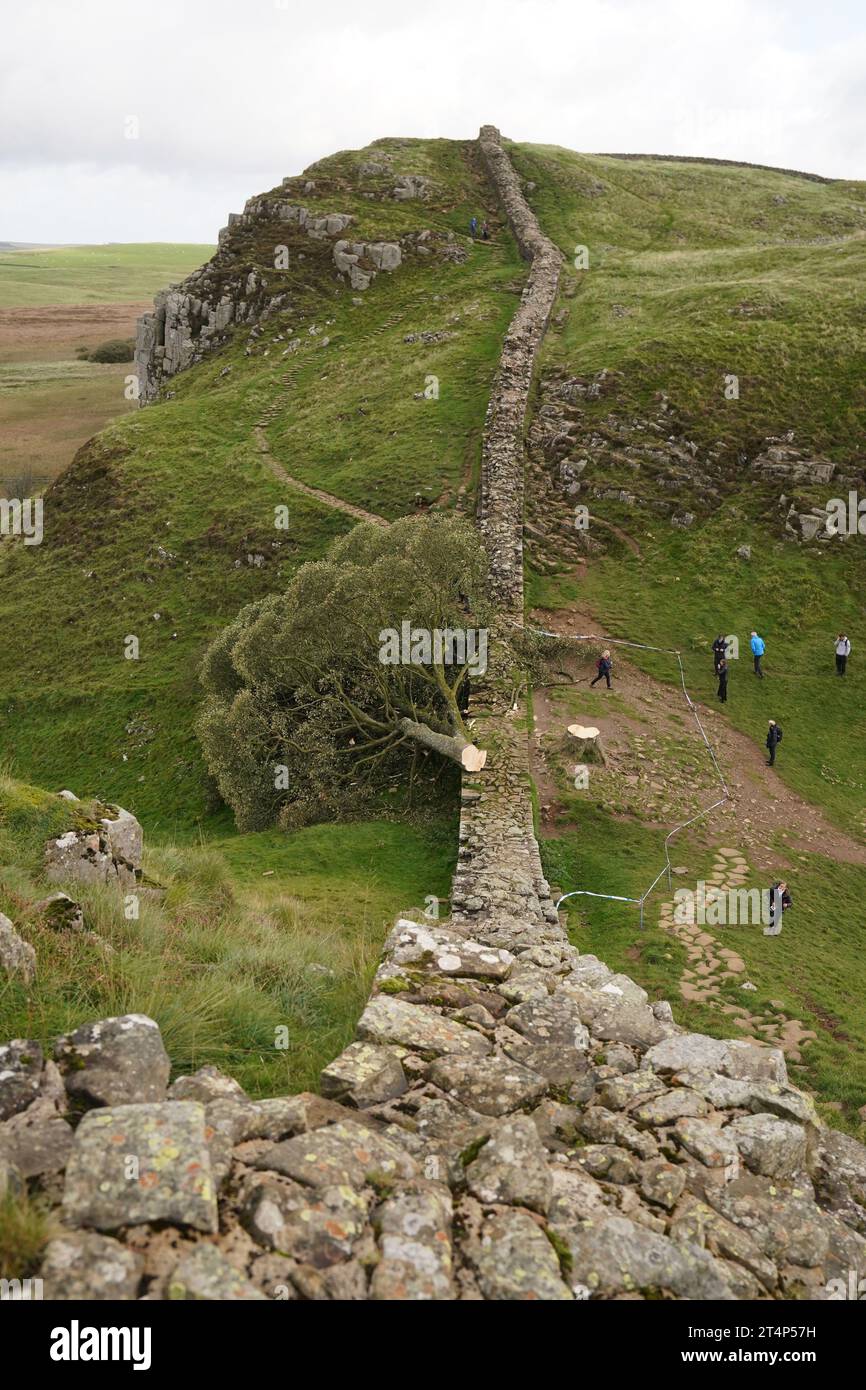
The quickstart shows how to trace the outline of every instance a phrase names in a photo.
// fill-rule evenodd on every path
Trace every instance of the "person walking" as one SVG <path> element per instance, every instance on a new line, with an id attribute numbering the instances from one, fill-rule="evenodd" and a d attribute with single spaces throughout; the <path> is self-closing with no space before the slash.
<path id="1" fill-rule="evenodd" d="M 481 227 L 481 233 L 482 239 L 486 241 L 490 239 L 490 229 L 489 222 L 485 219 Z"/>
<path id="2" fill-rule="evenodd" d="M 756 631 L 752 631 L 750 645 L 754 660 L 754 671 L 756 676 L 763 679 L 763 673 L 761 665 L 761 660 L 765 650 L 765 644 L 762 638 L 758 635 Z"/>
<path id="3" fill-rule="evenodd" d="M 597 669 L 597 675 L 590 683 L 591 687 L 604 678 L 606 680 L 607 688 L 611 689 L 611 677 L 612 663 L 610 650 L 605 650 L 596 663 Z"/>
<path id="4" fill-rule="evenodd" d="M 726 658 L 727 643 L 724 634 L 719 634 L 713 643 L 712 647 L 714 662 L 714 670 L 716 675 L 718 675 L 721 662 Z"/>
<path id="5" fill-rule="evenodd" d="M 726 659 L 723 656 L 717 668 L 718 684 L 718 698 L 721 703 L 726 703 L 727 699 L 728 667 Z"/>
<path id="6" fill-rule="evenodd" d="M 792 906 L 792 899 L 786 881 L 777 881 L 771 887 L 769 894 L 770 924 L 764 928 L 763 935 L 776 936 L 781 933 L 783 913 Z"/>
<path id="7" fill-rule="evenodd" d="M 766 740 L 766 745 L 769 752 L 768 766 L 774 766 L 777 746 L 782 741 L 782 731 L 775 720 L 771 719 L 768 722 L 768 732 Z"/>
<path id="8" fill-rule="evenodd" d="M 835 647 L 836 675 L 845 677 L 846 672 L 847 660 L 851 650 L 851 643 L 847 636 L 844 632 L 840 632 L 837 636 Z"/>
<path id="9" fill-rule="evenodd" d="M 473 215 L 470 220 L 469 227 L 472 238 L 475 239 L 477 234 L 478 226 L 477 217 Z"/>

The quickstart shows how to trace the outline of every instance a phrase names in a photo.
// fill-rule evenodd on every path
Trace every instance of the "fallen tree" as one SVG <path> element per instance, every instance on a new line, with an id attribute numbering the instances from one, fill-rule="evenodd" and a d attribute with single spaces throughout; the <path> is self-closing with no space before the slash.
<path id="1" fill-rule="evenodd" d="M 242 830 L 276 823 L 293 824 L 345 814 L 389 785 L 404 785 L 410 793 L 423 764 L 435 770 L 448 761 L 474 770 L 483 765 L 484 753 L 475 747 L 464 717 L 470 680 L 486 670 L 489 611 L 486 593 L 486 557 L 475 530 L 460 518 L 437 515 L 403 519 L 386 528 L 364 523 L 334 544 L 324 560 L 303 565 L 286 590 L 249 606 L 214 640 L 204 659 L 200 676 L 207 696 L 197 727 L 209 769 Z"/>

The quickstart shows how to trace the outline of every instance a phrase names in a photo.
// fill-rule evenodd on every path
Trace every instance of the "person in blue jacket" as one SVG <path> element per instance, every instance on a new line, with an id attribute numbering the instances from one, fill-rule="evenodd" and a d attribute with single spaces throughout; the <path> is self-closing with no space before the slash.
<path id="1" fill-rule="evenodd" d="M 469 225 L 470 229 L 470 234 L 474 240 L 476 237 L 478 225 L 476 216 L 472 215 Z"/>
<path id="2" fill-rule="evenodd" d="M 759 678 L 763 679 L 763 672 L 761 666 L 761 660 L 765 650 L 765 644 L 762 638 L 754 631 L 752 631 L 750 644 L 754 659 L 754 672 Z"/>

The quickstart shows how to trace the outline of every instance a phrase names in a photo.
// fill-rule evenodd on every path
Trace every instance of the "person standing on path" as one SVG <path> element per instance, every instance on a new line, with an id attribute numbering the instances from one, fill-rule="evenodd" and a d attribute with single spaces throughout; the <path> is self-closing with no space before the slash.
<path id="1" fill-rule="evenodd" d="M 713 643 L 712 647 L 714 662 L 714 672 L 718 676 L 721 663 L 726 659 L 726 653 L 727 645 L 725 635 L 719 634 Z"/>
<path id="2" fill-rule="evenodd" d="M 759 678 L 763 679 L 763 672 L 761 666 L 761 660 L 765 650 L 765 644 L 762 638 L 758 635 L 756 631 L 752 631 L 750 645 L 754 660 L 754 672 Z"/>
<path id="3" fill-rule="evenodd" d="M 478 226 L 477 217 L 473 215 L 470 220 L 469 227 L 471 236 L 474 240 L 476 237 Z"/>
<path id="4" fill-rule="evenodd" d="M 782 731 L 774 719 L 770 719 L 766 741 L 766 745 L 769 752 L 768 766 L 774 766 L 777 746 L 782 741 Z"/>
<path id="5" fill-rule="evenodd" d="M 597 662 L 597 676 L 589 683 L 592 687 L 599 681 L 604 678 L 606 680 L 607 688 L 611 689 L 611 677 L 612 663 L 610 650 L 605 650 Z"/>
<path id="6" fill-rule="evenodd" d="M 490 228 L 489 223 L 486 219 L 482 224 L 481 229 L 481 233 L 482 239 L 486 241 L 490 239 Z"/>
<path id="7" fill-rule="evenodd" d="M 851 650 L 851 643 L 847 636 L 844 632 L 840 632 L 837 637 L 835 647 L 836 675 L 845 676 L 847 664 L 847 660 Z"/>
<path id="8" fill-rule="evenodd" d="M 727 702 L 727 696 L 728 668 L 726 659 L 723 656 L 717 668 L 718 682 L 718 698 L 722 704 Z"/>

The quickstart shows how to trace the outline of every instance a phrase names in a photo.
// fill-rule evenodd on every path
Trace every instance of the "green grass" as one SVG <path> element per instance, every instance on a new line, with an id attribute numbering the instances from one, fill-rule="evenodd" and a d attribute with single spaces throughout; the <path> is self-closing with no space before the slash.
<path id="1" fill-rule="evenodd" d="M 457 829 L 451 816 L 410 824 L 375 822 L 313 827 L 291 834 L 236 835 L 210 845 L 153 845 L 145 858 L 146 877 L 166 887 L 162 898 L 142 893 L 139 919 L 125 919 L 125 901 L 115 890 L 72 882 L 63 885 L 82 906 L 90 936 L 57 931 L 42 922 L 34 906 L 47 890 L 38 878 L 38 849 L 44 838 L 81 820 L 82 812 L 41 792 L 5 779 L 0 787 L 2 861 L 0 907 L 37 951 L 38 974 L 32 987 L 13 981 L 0 982 L 0 1037 L 33 1037 L 49 1050 L 56 1036 L 87 1021 L 129 1012 L 143 1013 L 158 1021 L 176 1074 L 213 1062 L 238 1079 L 253 1096 L 279 1094 L 316 1086 L 320 1069 L 351 1040 L 386 935 L 399 912 L 422 911 L 427 896 L 447 897 Z"/>
<path id="2" fill-rule="evenodd" d="M 213 253 L 212 245 L 178 243 L 111 243 L 103 245 L 88 245 L 33 251 L 0 252 L 0 307 L 124 302 L 147 299 L 164 286 L 182 278 L 202 264 Z"/>
<path id="3" fill-rule="evenodd" d="M 722 988 L 720 999 L 763 1013 L 771 1000 L 783 1004 L 786 1015 L 801 1019 L 819 1035 L 803 1052 L 803 1065 L 789 1065 L 792 1080 L 813 1090 L 820 1101 L 842 1103 L 842 1113 L 825 1111 L 827 1118 L 863 1138 L 864 1127 L 857 1113 L 866 1100 L 866 973 L 859 926 L 862 921 L 863 871 L 855 866 L 839 864 L 819 855 L 797 855 L 796 898 L 779 937 L 765 938 L 757 925 L 709 929 L 722 946 L 735 950 L 746 963 L 746 978 L 758 987 L 747 995 L 735 981 Z M 704 1004 L 682 1000 L 677 984 L 688 961 L 682 942 L 658 926 L 659 905 L 672 897 L 663 878 L 646 906 L 643 932 L 637 906 L 582 897 L 566 903 L 573 943 L 640 982 L 653 998 L 671 1001 L 677 1022 L 688 1029 L 723 1038 L 740 1035 L 729 1019 Z M 566 815 L 575 825 L 558 838 L 541 841 L 546 876 L 564 893 L 577 888 L 640 898 L 664 864 L 663 832 L 628 819 L 612 819 L 585 794 L 571 794 Z M 675 840 L 674 863 L 689 866 L 689 875 L 673 882 L 673 887 L 692 885 L 712 872 L 713 856 L 706 838 L 689 832 Z M 746 887 L 769 886 L 753 877 Z"/>
<path id="4" fill-rule="evenodd" d="M 254 446 L 253 427 L 270 402 L 286 407 L 271 429 L 274 453 L 290 474 L 392 517 L 417 509 L 417 498 L 446 505 L 477 466 L 487 394 L 504 325 L 517 300 L 506 287 L 522 269 L 510 237 L 503 233 L 497 245 L 472 248 L 465 266 L 421 258 L 377 279 L 363 296 L 354 296 L 334 278 L 329 246 L 304 238 L 305 262 L 293 258 L 291 313 L 271 318 L 248 357 L 245 332 L 218 354 L 172 380 L 175 397 L 114 422 L 86 448 L 45 497 L 45 541 L 40 547 L 0 544 L 0 626 L 17 659 L 0 673 L 0 739 L 19 776 L 48 787 L 67 785 L 79 795 L 109 795 L 140 815 L 149 831 L 183 837 L 215 808 L 192 725 L 200 699 L 197 668 L 208 641 L 245 603 L 285 585 L 302 562 L 320 557 L 332 539 L 352 526 L 351 518 L 278 483 Z M 316 180 L 321 206 L 356 213 L 359 235 L 386 235 L 403 228 L 446 230 L 489 196 L 458 143 L 431 141 L 414 145 L 426 169 L 437 169 L 436 194 L 425 204 L 370 203 L 341 176 Z M 402 343 L 403 334 L 437 327 L 446 321 L 458 336 L 429 350 Z M 439 401 L 414 401 L 428 371 L 442 376 Z M 274 235 L 263 232 L 249 254 L 272 266 Z M 274 529 L 275 507 L 288 503 L 289 532 Z M 286 339 L 290 327 L 303 341 L 298 353 L 283 358 Z M 139 637 L 140 660 L 124 659 L 126 636 Z M 287 390 L 281 379 L 290 370 L 295 378 Z"/>

